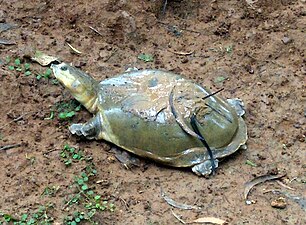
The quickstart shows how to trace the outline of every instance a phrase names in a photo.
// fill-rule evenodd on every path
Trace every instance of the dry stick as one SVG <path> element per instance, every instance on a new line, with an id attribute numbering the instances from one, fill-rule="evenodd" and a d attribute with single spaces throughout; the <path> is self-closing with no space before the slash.
<path id="1" fill-rule="evenodd" d="M 121 197 L 118 198 L 123 202 L 126 209 L 126 210 L 130 210 L 129 209 L 127 202 Z"/>
<path id="2" fill-rule="evenodd" d="M 65 210 L 69 204 L 73 201 L 74 198 L 71 198 L 62 208 L 62 210 Z"/>
<path id="3" fill-rule="evenodd" d="M 278 180 L 276 180 L 277 183 L 283 187 L 288 189 L 291 190 L 295 190 L 295 189 L 289 186 Z"/>
<path id="4" fill-rule="evenodd" d="M 113 52 L 112 50 L 112 53 L 103 61 L 106 62 L 112 57 L 113 57 L 118 50 L 119 49 L 115 49 Z"/>
<path id="5" fill-rule="evenodd" d="M 16 118 L 4 125 L 0 127 L 0 129 L 1 129 L 14 122 L 16 122 L 20 120 L 25 116 L 29 114 L 39 113 L 38 112 L 40 111 L 32 111 L 24 113 L 23 114 Z M 40 112 L 46 112 L 48 111 L 46 110 L 47 111 L 44 110 Z"/>
<path id="6" fill-rule="evenodd" d="M 53 149 L 43 152 L 43 155 L 46 155 L 52 152 L 56 151 L 60 151 L 60 149 Z"/>
<path id="7" fill-rule="evenodd" d="M 171 208 L 171 212 L 175 218 L 181 222 L 182 224 L 186 224 L 186 222 L 180 218 L 177 214 L 176 215 L 172 209 Z"/>
<path id="8" fill-rule="evenodd" d="M 0 152 L 2 150 L 6 150 L 11 149 L 17 147 L 19 147 L 23 144 L 20 143 L 18 144 L 16 144 L 8 145 L 0 147 Z"/>
<path id="9" fill-rule="evenodd" d="M 102 36 L 102 35 L 99 31 L 94 28 L 90 26 L 88 26 L 89 28 L 99 35 Z"/>
<path id="10" fill-rule="evenodd" d="M 185 56 L 187 56 L 193 54 L 195 51 L 194 50 L 189 52 L 179 52 L 173 51 L 169 49 L 167 49 L 168 51 L 174 54 Z"/>
<path id="11" fill-rule="evenodd" d="M 27 112 L 14 119 L 6 124 L 0 127 L 0 129 L 1 129 L 14 122 L 16 122 L 20 120 L 26 115 L 28 114 L 38 112 L 36 111 L 32 112 Z"/>
<path id="12" fill-rule="evenodd" d="M 82 54 L 82 52 L 75 48 L 70 44 L 67 42 L 66 43 L 70 48 L 73 52 L 73 53 L 78 54 Z"/>

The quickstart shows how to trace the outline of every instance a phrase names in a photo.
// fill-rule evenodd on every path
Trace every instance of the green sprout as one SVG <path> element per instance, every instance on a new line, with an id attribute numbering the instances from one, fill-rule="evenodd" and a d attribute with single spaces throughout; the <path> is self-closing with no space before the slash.
<path id="1" fill-rule="evenodd" d="M 11 58 L 8 56 L 6 56 L 5 60 L 6 64 L 10 63 L 11 62 Z"/>
<path id="2" fill-rule="evenodd" d="M 34 225 L 38 224 L 45 225 L 52 225 L 54 220 L 53 218 L 48 215 L 48 210 L 51 210 L 49 209 L 54 208 L 54 205 L 53 204 L 49 204 L 46 206 L 41 206 L 32 214 L 31 215 L 26 213 L 22 214 L 19 219 L 8 214 L 4 214 L 0 213 L 0 224 L 2 224 L 3 220 L 7 223 L 12 223 L 15 225 Z M 2 217 L 2 221 L 1 219 Z"/>
<path id="3" fill-rule="evenodd" d="M 10 65 L 8 67 L 9 70 L 13 71 L 15 68 L 14 66 Z"/>
<path id="4" fill-rule="evenodd" d="M 249 160 L 246 160 L 246 163 L 244 163 L 252 167 L 257 167 L 257 164 Z"/>
<path id="5" fill-rule="evenodd" d="M 150 54 L 145 54 L 143 53 L 138 55 L 138 59 L 139 59 L 145 62 L 153 62 L 154 60 L 153 56 Z"/>
<path id="6" fill-rule="evenodd" d="M 97 194 L 94 189 L 90 185 L 96 176 L 97 172 L 94 165 L 91 163 L 89 163 L 80 175 L 75 177 L 72 187 L 75 187 L 78 192 L 69 196 L 64 206 L 74 208 L 76 207 L 71 207 L 76 204 L 84 206 L 83 210 L 77 211 L 65 217 L 64 222 L 66 224 L 77 224 L 82 221 L 88 221 L 95 224 L 92 220 L 93 216 L 99 211 L 103 211 L 108 210 L 112 213 L 115 209 L 115 205 L 113 203 L 109 203 L 106 199 L 103 199 L 101 195 Z M 77 151 L 66 145 L 64 148 L 70 153 L 68 154 L 73 154 Z"/>
<path id="7" fill-rule="evenodd" d="M 84 160 L 83 153 L 81 150 L 77 150 L 73 147 L 71 147 L 67 144 L 66 144 L 63 149 L 60 153 L 60 157 L 63 158 L 64 162 L 66 166 L 71 166 L 72 162 L 75 161 Z"/>
<path id="8" fill-rule="evenodd" d="M 37 81 L 38 80 L 42 79 L 40 78 L 49 79 L 52 73 L 52 71 L 49 67 L 44 73 L 40 74 L 39 73 L 36 77 Z"/>
<path id="9" fill-rule="evenodd" d="M 44 190 L 42 194 L 42 195 L 47 196 L 55 196 L 58 191 L 60 188 L 60 186 L 53 186 L 51 187 L 47 186 Z"/>

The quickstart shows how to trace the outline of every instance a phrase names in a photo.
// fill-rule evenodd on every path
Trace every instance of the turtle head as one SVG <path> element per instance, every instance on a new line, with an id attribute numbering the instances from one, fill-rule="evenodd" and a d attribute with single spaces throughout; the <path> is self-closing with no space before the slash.
<path id="1" fill-rule="evenodd" d="M 96 105 L 98 85 L 97 81 L 87 74 L 80 70 L 65 63 L 58 64 L 52 64 L 51 67 L 55 76 L 60 83 L 67 88 L 77 101 L 78 101 L 87 108 L 88 111 L 92 112 L 96 112 Z"/>

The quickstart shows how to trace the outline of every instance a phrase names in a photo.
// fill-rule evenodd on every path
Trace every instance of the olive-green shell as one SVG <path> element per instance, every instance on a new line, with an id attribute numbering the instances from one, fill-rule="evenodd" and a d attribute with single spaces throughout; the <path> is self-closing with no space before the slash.
<path id="1" fill-rule="evenodd" d="M 111 142 L 125 149 L 138 155 L 150 158 L 165 164 L 180 167 L 191 166 L 204 161 L 209 158 L 207 151 L 201 142 L 197 138 L 190 135 L 184 131 L 176 119 L 174 113 L 178 116 L 187 127 L 191 129 L 190 120 L 191 116 L 195 113 L 198 123 L 199 129 L 213 151 L 214 157 L 219 158 L 230 154 L 236 151 L 247 140 L 246 127 L 243 120 L 229 104 L 215 95 L 205 99 L 209 92 L 202 87 L 193 82 L 173 73 L 156 70 L 144 70 L 122 74 L 113 78 L 100 82 L 98 90 L 98 96 L 97 113 L 100 115 L 102 123 L 101 133 L 99 137 Z"/>

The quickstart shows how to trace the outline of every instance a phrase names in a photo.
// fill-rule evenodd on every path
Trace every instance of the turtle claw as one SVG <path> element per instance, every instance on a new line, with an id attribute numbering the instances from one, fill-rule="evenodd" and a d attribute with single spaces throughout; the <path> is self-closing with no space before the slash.
<path id="1" fill-rule="evenodd" d="M 95 138 L 95 128 L 91 126 L 88 124 L 72 124 L 69 128 L 70 132 L 79 136 L 83 136 L 87 138 L 87 139 L 91 139 Z"/>
<path id="2" fill-rule="evenodd" d="M 84 124 L 72 124 L 69 128 L 69 129 L 72 134 L 77 134 L 75 135 L 81 136 L 82 134 L 82 130 L 81 132 L 83 125 Z"/>
<path id="3" fill-rule="evenodd" d="M 210 175 L 213 171 L 212 170 L 212 165 L 211 160 L 206 160 L 208 161 L 205 161 L 192 167 L 192 171 L 199 176 L 206 176 Z M 218 166 L 218 162 L 220 162 L 216 159 L 214 159 L 215 167 L 216 169 Z"/>

